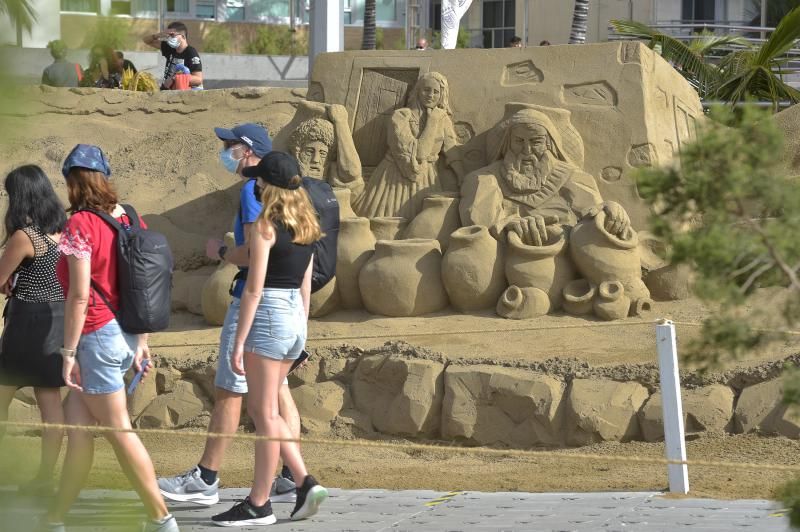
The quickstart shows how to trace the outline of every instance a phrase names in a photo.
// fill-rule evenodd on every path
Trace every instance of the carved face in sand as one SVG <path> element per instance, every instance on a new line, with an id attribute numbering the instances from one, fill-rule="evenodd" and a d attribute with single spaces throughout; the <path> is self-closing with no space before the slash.
<path id="1" fill-rule="evenodd" d="M 297 158 L 301 171 L 303 175 L 317 179 L 323 179 L 325 171 L 325 166 L 328 156 L 328 145 L 320 141 L 312 141 L 304 144 L 299 150 L 297 154 Z"/>
<path id="2" fill-rule="evenodd" d="M 423 78 L 418 84 L 418 99 L 422 106 L 429 109 L 436 107 L 439 103 L 442 95 L 442 90 L 440 85 L 434 78 Z"/>
<path id="3" fill-rule="evenodd" d="M 543 126 L 536 124 L 516 124 L 510 129 L 508 149 L 504 157 L 505 178 L 510 187 L 516 192 L 531 192 L 539 189 L 546 180 L 552 170 L 551 139 L 549 133 Z"/>

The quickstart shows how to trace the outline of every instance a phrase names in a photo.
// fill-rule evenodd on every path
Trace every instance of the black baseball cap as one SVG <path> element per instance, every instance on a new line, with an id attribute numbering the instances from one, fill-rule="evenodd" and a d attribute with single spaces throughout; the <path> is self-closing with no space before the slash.
<path id="1" fill-rule="evenodd" d="M 289 154 L 282 152 L 272 151 L 260 160 L 256 166 L 247 167 L 242 170 L 242 175 L 246 177 L 255 178 L 261 178 L 266 182 L 277 187 L 292 190 L 299 188 L 302 182 L 300 169 L 297 160 Z M 299 179 L 293 180 L 294 176 Z"/>
<path id="2" fill-rule="evenodd" d="M 263 157 L 269 153 L 272 149 L 272 142 L 266 129 L 262 126 L 252 123 L 245 123 L 234 127 L 231 129 L 219 128 L 221 127 L 214 128 L 215 133 L 220 140 L 240 142 L 245 144 L 251 148 L 257 157 Z"/>

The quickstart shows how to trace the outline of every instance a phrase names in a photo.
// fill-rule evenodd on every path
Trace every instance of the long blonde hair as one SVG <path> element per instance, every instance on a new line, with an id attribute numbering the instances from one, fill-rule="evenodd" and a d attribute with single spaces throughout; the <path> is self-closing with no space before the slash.
<path id="1" fill-rule="evenodd" d="M 294 234 L 293 242 L 302 245 L 309 245 L 321 239 L 323 235 L 318 221 L 317 214 L 306 192 L 302 187 L 291 190 L 264 183 L 261 196 L 261 200 L 263 207 L 259 216 L 260 230 L 266 236 L 271 238 L 274 233 L 273 222 L 280 222 Z M 294 176 L 289 182 L 294 185 L 302 179 L 298 176 Z"/>

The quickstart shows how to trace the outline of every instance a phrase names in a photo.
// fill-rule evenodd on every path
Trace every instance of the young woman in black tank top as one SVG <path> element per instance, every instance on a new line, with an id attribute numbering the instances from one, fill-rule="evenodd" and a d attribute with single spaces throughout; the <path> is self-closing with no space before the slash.
<path id="1" fill-rule="evenodd" d="M 256 427 L 257 434 L 280 439 L 292 439 L 290 429 L 279 414 L 278 393 L 293 361 L 300 355 L 306 341 L 311 285 L 313 245 L 322 235 L 315 211 L 301 183 L 300 171 L 296 160 L 286 153 L 270 152 L 257 166 L 243 169 L 243 176 L 259 178 L 255 189 L 263 205 L 262 213 L 251 229 L 248 279 L 242 296 L 238 325 L 231 361 L 234 371 L 246 376 L 248 387 L 247 409 Z M 303 519 L 315 514 L 328 492 L 308 474 L 297 443 L 259 440 L 255 447 L 254 482 L 249 496 L 224 513 L 211 517 L 215 522 L 225 525 L 264 525 L 276 522 L 268 498 L 282 446 L 284 463 L 288 466 L 297 482 L 297 501 L 291 520 Z"/>
<path id="2" fill-rule="evenodd" d="M 42 422 L 64 423 L 60 389 L 64 384 L 62 377 L 62 361 L 59 351 L 63 337 L 64 295 L 56 276 L 56 264 L 59 257 L 58 240 L 66 222 L 66 214 L 47 177 L 39 166 L 27 165 L 15 169 L 6 177 L 5 188 L 9 198 L 9 206 L 4 223 L 6 232 L 5 249 L 0 260 L 0 291 L 7 296 L 4 318 L 4 328 L 0 344 L 0 420 L 7 420 L 9 406 L 18 388 L 32 386 L 41 414 Z M 41 461 L 38 474 L 32 482 L 22 487 L 21 491 L 36 495 L 52 495 L 54 470 L 60 449 L 63 433 L 57 429 L 46 429 L 42 435 Z M 0 438 L 5 431 L 6 426 L 0 426 Z"/>

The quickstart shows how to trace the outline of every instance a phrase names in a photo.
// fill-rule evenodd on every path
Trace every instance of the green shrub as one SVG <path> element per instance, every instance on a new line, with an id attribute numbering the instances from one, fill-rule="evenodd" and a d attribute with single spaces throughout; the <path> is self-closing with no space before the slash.
<path id="1" fill-rule="evenodd" d="M 308 38 L 306 32 L 292 32 L 288 26 L 263 26 L 258 28 L 253 38 L 246 45 L 244 53 L 255 55 L 306 55 L 308 52 Z"/>
<path id="2" fill-rule="evenodd" d="M 203 47 L 202 51 L 208 53 L 230 53 L 232 46 L 232 35 L 229 29 L 225 25 L 215 24 L 208 32 L 203 40 Z"/>
<path id="3" fill-rule="evenodd" d="M 90 49 L 95 46 L 107 47 L 116 50 L 127 50 L 132 43 L 131 25 L 124 19 L 112 17 L 97 17 L 95 24 L 86 34 L 82 44 L 83 48 Z"/>

